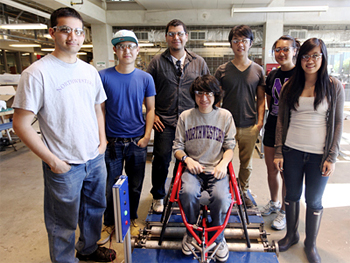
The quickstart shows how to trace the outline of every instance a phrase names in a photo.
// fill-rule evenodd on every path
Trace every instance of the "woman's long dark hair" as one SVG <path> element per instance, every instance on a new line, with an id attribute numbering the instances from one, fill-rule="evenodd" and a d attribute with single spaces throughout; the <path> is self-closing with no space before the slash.
<path id="1" fill-rule="evenodd" d="M 295 71 L 293 75 L 286 84 L 284 91 L 284 97 L 290 109 L 296 110 L 296 105 L 298 105 L 299 98 L 304 88 L 305 82 L 305 74 L 303 69 L 301 63 L 302 56 L 306 54 L 316 47 L 320 47 L 322 55 L 322 63 L 320 68 L 317 73 L 317 79 L 315 85 L 315 92 L 314 109 L 316 110 L 317 106 L 322 102 L 326 96 L 329 103 L 330 99 L 333 94 L 333 89 L 331 88 L 331 84 L 329 76 L 327 70 L 327 51 L 326 46 L 322 40 L 317 38 L 311 38 L 306 40 L 300 48 L 297 58 L 295 69 Z"/>

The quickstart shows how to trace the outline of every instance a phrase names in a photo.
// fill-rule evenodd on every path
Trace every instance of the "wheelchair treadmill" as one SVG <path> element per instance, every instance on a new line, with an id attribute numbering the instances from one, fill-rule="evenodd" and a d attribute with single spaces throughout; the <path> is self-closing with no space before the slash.
<path id="1" fill-rule="evenodd" d="M 132 258 L 133 262 L 167 263 L 170 262 L 194 262 L 206 263 L 215 262 L 216 244 L 208 236 L 208 231 L 212 231 L 206 224 L 210 219 L 210 212 L 207 208 L 208 192 L 202 192 L 201 204 L 203 204 L 197 225 L 192 226 L 187 223 L 184 213 L 181 216 L 181 204 L 178 199 L 178 192 L 181 186 L 182 166 L 180 162 L 176 175 L 172 180 L 168 180 L 166 189 L 170 189 L 165 199 L 164 212 L 160 214 L 153 213 L 152 207 L 150 207 L 146 220 L 145 228 L 141 231 L 137 237 L 132 239 L 131 242 L 133 249 Z M 273 263 L 278 262 L 278 244 L 273 241 L 269 243 L 266 232 L 264 229 L 264 221 L 257 207 L 254 199 L 250 192 L 247 192 L 255 207 L 247 209 L 245 205 L 234 174 L 232 163 L 229 164 L 230 186 L 232 198 L 232 204 L 228 212 L 224 225 L 218 231 L 224 231 L 224 235 L 230 252 L 227 262 L 262 263 L 269 262 Z M 196 233 L 201 232 L 195 239 L 193 255 L 189 256 L 184 255 L 181 250 L 182 246 L 182 239 L 186 231 L 186 228 L 199 229 Z"/>

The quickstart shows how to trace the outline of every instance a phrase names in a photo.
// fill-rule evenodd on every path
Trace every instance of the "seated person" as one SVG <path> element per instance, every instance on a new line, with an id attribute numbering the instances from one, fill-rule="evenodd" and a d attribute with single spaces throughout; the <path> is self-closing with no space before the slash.
<path id="1" fill-rule="evenodd" d="M 215 106 L 222 99 L 222 91 L 217 80 L 212 75 L 206 75 L 196 78 L 190 88 L 191 97 L 195 100 L 195 108 L 184 111 L 179 117 L 176 130 L 173 148 L 175 157 L 183 162 L 187 166 L 182 176 L 182 186 L 179 195 L 180 200 L 187 219 L 190 224 L 195 224 L 199 215 L 200 205 L 201 190 L 207 190 L 210 196 L 210 202 L 209 207 L 212 219 L 211 226 L 218 226 L 223 224 L 226 214 L 231 202 L 231 196 L 229 190 L 229 178 L 227 175 L 227 168 L 229 163 L 233 157 L 233 150 L 235 146 L 235 136 L 236 130 L 231 112 Z M 216 260 L 222 262 L 227 261 L 229 254 L 223 231 L 214 242 L 221 245 L 216 253 Z M 182 241 L 182 252 L 186 255 L 191 255 L 193 247 L 191 244 L 193 238 L 188 230 Z"/>

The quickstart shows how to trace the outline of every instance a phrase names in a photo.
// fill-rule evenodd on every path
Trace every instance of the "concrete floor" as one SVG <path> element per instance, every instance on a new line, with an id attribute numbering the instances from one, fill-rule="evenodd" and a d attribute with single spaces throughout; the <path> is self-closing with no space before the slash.
<path id="1" fill-rule="evenodd" d="M 18 151 L 8 148 L 4 152 L 0 152 L 0 231 L 0 261 L 5 263 L 22 262 L 44 263 L 50 262 L 46 230 L 44 225 L 43 208 L 43 184 L 41 162 L 23 143 L 19 142 L 15 145 Z M 318 249 L 324 263 L 343 263 L 350 262 L 350 154 L 350 120 L 345 120 L 343 138 L 341 147 L 342 153 L 336 166 L 335 174 L 330 178 L 323 198 L 324 212 L 321 227 L 317 241 Z M 253 174 L 251 180 L 251 190 L 259 207 L 264 206 L 269 200 L 269 193 L 267 183 L 266 167 L 263 158 L 262 160 L 255 151 L 253 163 Z M 303 242 L 305 235 L 305 203 L 302 203 L 299 230 L 301 238 L 298 244 L 292 247 L 286 252 L 280 254 L 278 259 L 280 263 L 286 263 L 307 262 L 303 249 Z M 139 222 L 142 227 L 152 200 L 152 197 L 149 192 L 151 185 L 150 173 L 151 169 L 151 162 L 147 161 L 146 173 L 139 211 Z M 282 239 L 286 231 L 274 231 L 270 227 L 273 216 L 267 216 L 265 220 L 265 228 L 267 232 L 269 241 Z M 117 250 L 117 258 L 114 262 L 122 263 L 124 258 L 122 245 L 114 242 L 105 244 Z M 236 149 L 234 160 L 234 169 L 238 171 L 238 158 Z"/>

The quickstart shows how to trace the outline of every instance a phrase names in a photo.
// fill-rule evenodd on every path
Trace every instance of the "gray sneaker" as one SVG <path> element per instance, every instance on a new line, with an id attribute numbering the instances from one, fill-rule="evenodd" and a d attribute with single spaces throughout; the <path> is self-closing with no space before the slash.
<path id="1" fill-rule="evenodd" d="M 283 230 L 285 228 L 286 224 L 286 219 L 285 212 L 281 210 L 277 213 L 277 217 L 273 220 L 271 227 L 272 228 L 276 230 Z"/>
<path id="2" fill-rule="evenodd" d="M 152 204 L 153 211 L 156 213 L 162 213 L 164 209 L 163 200 L 164 199 L 153 199 Z"/>
<path id="3" fill-rule="evenodd" d="M 183 254 L 186 254 L 184 255 L 189 256 L 193 254 L 192 251 L 194 251 L 194 247 L 191 243 L 193 239 L 193 237 L 188 236 L 186 232 L 185 234 L 182 241 L 182 250 Z"/>
<path id="4" fill-rule="evenodd" d="M 222 242 L 221 242 L 219 247 L 215 255 L 217 261 L 220 262 L 226 262 L 229 256 L 229 250 L 225 239 L 224 237 Z"/>
<path id="5" fill-rule="evenodd" d="M 273 205 L 271 200 L 270 200 L 267 205 L 264 206 L 260 211 L 262 216 L 266 216 L 272 214 L 270 213 L 275 213 L 279 212 L 279 211 L 281 207 L 281 202 L 280 204 L 279 200 L 277 205 Z"/>

